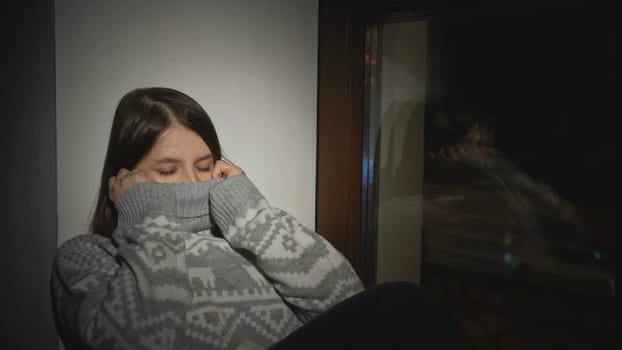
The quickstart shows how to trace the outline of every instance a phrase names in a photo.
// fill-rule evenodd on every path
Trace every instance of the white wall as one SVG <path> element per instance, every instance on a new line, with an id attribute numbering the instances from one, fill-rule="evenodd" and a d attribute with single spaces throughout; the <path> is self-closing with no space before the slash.
<path id="1" fill-rule="evenodd" d="M 214 121 L 226 156 L 241 166 L 271 203 L 289 212 L 310 228 L 314 228 L 315 206 L 317 32 L 318 0 L 301 0 L 157 1 L 86 1 L 56 0 L 56 55 L 58 186 L 58 243 L 87 232 L 89 215 L 93 209 L 109 131 L 116 104 L 123 94 L 133 88 L 145 86 L 167 86 L 186 92 L 202 104 Z"/>

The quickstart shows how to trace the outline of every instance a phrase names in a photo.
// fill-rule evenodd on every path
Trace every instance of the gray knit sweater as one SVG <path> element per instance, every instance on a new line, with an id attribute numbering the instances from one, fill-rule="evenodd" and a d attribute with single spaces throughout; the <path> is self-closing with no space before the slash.
<path id="1" fill-rule="evenodd" d="M 302 226 L 284 211 L 271 207 L 245 175 L 193 184 L 166 184 L 144 183 L 130 188 L 115 203 L 119 216 L 118 225 L 111 238 L 93 234 L 78 236 L 66 242 L 58 249 L 52 280 L 53 297 L 61 330 L 85 349 L 258 349 L 266 348 L 282 339 L 305 322 L 342 300 L 362 290 L 361 282 L 345 258 L 322 237 Z"/>

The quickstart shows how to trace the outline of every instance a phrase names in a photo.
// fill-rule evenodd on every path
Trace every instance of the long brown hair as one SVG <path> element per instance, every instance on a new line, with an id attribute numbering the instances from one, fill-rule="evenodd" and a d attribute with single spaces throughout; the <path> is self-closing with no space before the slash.
<path id="1" fill-rule="evenodd" d="M 150 150 L 159 135 L 173 123 L 177 123 L 197 133 L 208 146 L 216 160 L 220 160 L 222 156 L 219 140 L 212 122 L 205 110 L 193 99 L 184 93 L 170 88 L 153 87 L 132 90 L 123 96 L 116 109 L 110 134 L 107 152 L 102 172 L 97 203 L 91 222 L 91 232 L 99 234 L 109 236 L 116 226 L 117 218 L 117 212 L 113 202 L 109 199 L 108 186 L 108 180 L 111 176 L 115 176 L 121 168 L 133 169 Z"/>

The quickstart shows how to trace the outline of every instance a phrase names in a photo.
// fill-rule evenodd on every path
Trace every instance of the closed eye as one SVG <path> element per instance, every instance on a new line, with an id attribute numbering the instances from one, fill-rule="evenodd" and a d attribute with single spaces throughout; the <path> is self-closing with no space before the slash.
<path id="1" fill-rule="evenodd" d="M 164 176 L 168 176 L 172 175 L 177 171 L 174 169 L 172 170 L 159 170 L 159 175 Z"/>

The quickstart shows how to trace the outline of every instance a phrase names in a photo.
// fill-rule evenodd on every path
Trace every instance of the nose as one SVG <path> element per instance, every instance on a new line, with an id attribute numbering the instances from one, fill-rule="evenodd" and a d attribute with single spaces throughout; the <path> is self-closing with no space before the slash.
<path id="1" fill-rule="evenodd" d="M 199 182 L 200 180 L 198 175 L 195 171 L 187 169 L 185 169 L 185 170 L 181 172 L 180 177 L 181 182 L 186 183 L 192 183 Z"/>

